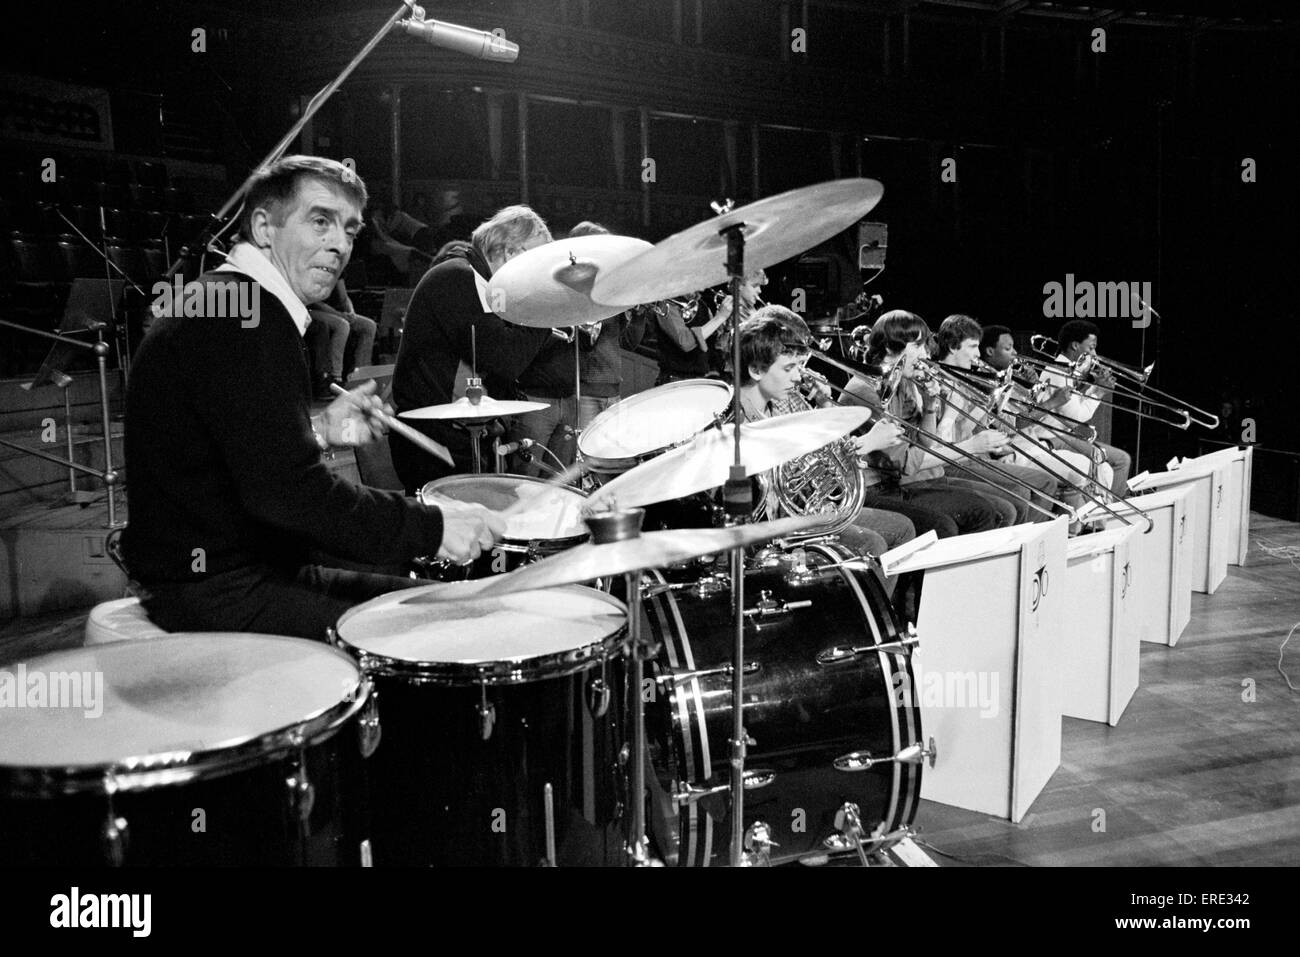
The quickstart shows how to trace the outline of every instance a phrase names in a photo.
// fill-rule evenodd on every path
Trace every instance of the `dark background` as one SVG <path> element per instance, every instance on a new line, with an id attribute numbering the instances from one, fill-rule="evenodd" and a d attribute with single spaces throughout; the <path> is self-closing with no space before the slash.
<path id="1" fill-rule="evenodd" d="M 1157 384 L 1213 411 L 1230 402 L 1219 438 L 1237 442 L 1249 417 L 1264 448 L 1300 449 L 1288 352 L 1295 322 L 1296 103 L 1300 4 L 1184 0 L 1105 3 L 861 0 L 780 4 L 766 0 L 523 0 L 427 5 L 428 16 L 483 28 L 502 27 L 524 50 L 514 65 L 484 63 L 398 35 L 384 40 L 317 117 L 311 149 L 353 160 L 371 185 L 392 179 L 390 103 L 400 83 L 402 203 L 446 180 L 461 184 L 468 212 L 479 216 L 520 195 L 519 103 L 527 100 L 528 197 L 558 232 L 585 217 L 654 240 L 709 216 L 707 201 L 727 196 L 743 201 L 858 171 L 883 181 L 887 194 L 870 218 L 889 223 L 888 268 L 870 290 L 937 323 L 952 311 L 1052 335 L 1060 323 L 1043 317 L 1043 285 L 1072 273 L 1080 280 L 1151 282 L 1161 319 L 1143 336 L 1124 319 L 1102 320 L 1101 353 L 1133 364 L 1157 358 Z M 7 73 L 69 81 L 110 91 L 115 155 L 185 162 L 198 212 L 211 212 L 292 124 L 305 97 L 324 85 L 398 5 L 358 0 L 218 0 L 200 4 L 145 2 L 67 5 L 7 34 Z M 1162 462 L 1166 451 L 1192 451 L 1192 435 L 1144 426 L 1143 468 Z M 640 177 L 642 109 L 657 173 L 646 208 Z M 4 142 L 10 171 L 43 155 L 39 142 Z M 490 155 L 486 97 L 503 101 L 499 154 Z M 1114 436 L 1132 449 L 1133 420 L 1117 416 Z M 807 53 L 789 52 L 789 29 L 807 29 Z M 940 182 L 940 163 L 957 160 L 957 183 Z M 734 168 L 728 162 L 724 122 L 735 123 Z M 191 51 L 191 30 L 206 29 L 207 53 Z M 1242 182 L 1242 160 L 1257 162 L 1257 183 Z M 1106 30 L 1106 53 L 1089 49 L 1096 27 Z M 626 144 L 621 165 L 613 147 L 616 124 Z M 14 352 L 3 374 L 27 374 Z"/>

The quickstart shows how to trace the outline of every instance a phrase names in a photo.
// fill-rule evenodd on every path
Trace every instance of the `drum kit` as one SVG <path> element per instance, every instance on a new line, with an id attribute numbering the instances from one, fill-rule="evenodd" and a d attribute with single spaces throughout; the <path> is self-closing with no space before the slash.
<path id="1" fill-rule="evenodd" d="M 351 865 L 649 865 L 895 863 L 918 809 L 922 766 L 936 758 L 910 694 L 915 637 L 900 625 L 871 562 L 830 538 L 810 536 L 822 518 L 811 514 L 754 523 L 751 478 L 842 437 L 866 421 L 865 407 L 818 410 L 739 425 L 738 395 L 723 382 L 694 379 L 660 386 L 617 403 L 592 421 L 577 443 L 589 490 L 514 474 L 455 475 L 426 484 L 419 499 L 476 502 L 508 515 L 504 540 L 470 567 L 422 562 L 428 584 L 384 595 L 343 614 L 325 645 L 252 635 L 179 635 L 59 653 L 28 663 L 31 670 L 104 675 L 103 724 L 49 708 L 0 713 L 0 839 L 23 860 L 128 863 L 305 863 Z M 613 235 L 557 241 L 517 256 L 493 276 L 505 320 L 557 326 L 607 319 L 632 306 L 731 281 L 735 300 L 745 271 L 786 260 L 860 220 L 883 192 L 873 180 L 844 180 L 798 190 L 721 214 L 653 246 Z M 521 410 L 481 394 L 405 417 L 485 419 Z M 209 840 L 188 840 L 201 810 Z"/>

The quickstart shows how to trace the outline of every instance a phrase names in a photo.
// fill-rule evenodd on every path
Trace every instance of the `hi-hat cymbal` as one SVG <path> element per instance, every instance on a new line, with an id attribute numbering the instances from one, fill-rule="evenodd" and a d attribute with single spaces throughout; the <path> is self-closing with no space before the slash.
<path id="1" fill-rule="evenodd" d="M 651 244 L 636 238 L 603 234 L 556 240 L 524 252 L 510 260 L 494 273 L 488 283 L 488 297 L 495 313 L 510 322 L 531 327 L 559 327 L 585 324 L 606 319 L 623 311 L 623 307 L 603 305 L 593 301 L 590 295 L 593 283 L 598 277 L 651 249 Z"/>
<path id="2" fill-rule="evenodd" d="M 884 186 L 872 179 L 842 179 L 805 187 L 760 200 L 705 221 L 665 239 L 632 260 L 598 275 L 590 293 L 597 302 L 629 307 L 687 294 L 726 282 L 727 239 L 720 231 L 743 222 L 746 241 L 744 263 L 747 272 L 774 265 L 816 246 L 857 222 L 881 200 Z"/>
<path id="3" fill-rule="evenodd" d="M 403 600 L 403 604 L 456 601 L 573 584 L 663 566 L 799 533 L 824 522 L 825 516 L 812 515 L 779 519 L 774 521 L 721 528 L 686 529 L 646 532 L 637 537 L 603 544 L 585 543 L 502 575 L 455 584 L 454 588 L 423 590 Z"/>
<path id="4" fill-rule="evenodd" d="M 729 424 L 716 428 L 707 428 L 688 443 L 641 464 L 608 482 L 591 494 L 589 507 L 631 508 L 677 499 L 721 486 L 728 480 L 734 457 L 734 427 Z M 863 406 L 846 406 L 800 412 L 745 424 L 741 428 L 741 454 L 747 477 L 762 473 L 817 449 L 846 435 L 870 418 L 871 410 Z"/>
<path id="5" fill-rule="evenodd" d="M 460 398 L 451 403 L 436 405 L 414 409 L 399 413 L 400 418 L 418 420 L 467 420 L 486 419 L 516 415 L 549 407 L 549 403 L 515 400 L 497 400 L 484 395 L 476 406 L 466 397 Z"/>

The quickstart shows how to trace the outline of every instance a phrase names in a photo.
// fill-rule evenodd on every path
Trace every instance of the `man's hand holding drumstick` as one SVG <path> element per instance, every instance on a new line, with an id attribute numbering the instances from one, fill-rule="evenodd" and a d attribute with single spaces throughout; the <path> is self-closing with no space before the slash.
<path id="1" fill-rule="evenodd" d="M 376 393 L 377 385 L 371 380 L 349 391 L 335 385 L 331 387 L 338 397 L 313 422 L 314 429 L 330 447 L 359 447 L 381 438 L 390 426 L 451 465 L 452 459 L 445 448 L 399 420 Z M 440 499 L 437 504 L 443 518 L 443 535 L 435 557 L 461 564 L 471 563 L 503 537 L 506 527 L 506 517 L 479 504 Z"/>

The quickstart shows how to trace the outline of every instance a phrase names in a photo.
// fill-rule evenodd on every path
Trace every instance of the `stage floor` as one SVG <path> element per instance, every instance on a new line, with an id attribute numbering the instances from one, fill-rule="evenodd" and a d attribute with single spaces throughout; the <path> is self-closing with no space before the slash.
<path id="1" fill-rule="evenodd" d="M 1141 654 L 1141 683 L 1118 727 L 1064 718 L 1061 765 L 1020 824 L 923 801 L 916 820 L 918 841 L 938 865 L 1295 865 L 1300 861 L 1300 692 L 1291 691 L 1277 668 L 1279 646 L 1300 617 L 1300 563 L 1267 554 L 1260 543 L 1300 548 L 1300 524 L 1251 514 L 1251 548 L 1246 567 L 1229 567 L 1228 577 L 1213 596 L 1192 594 L 1192 620 L 1174 649 L 1144 642 Z M 11 621 L 0 626 L 0 666 L 45 652 L 81 644 L 86 610 Z M 1288 645 L 1284 666 L 1300 688 L 1300 633 Z"/>

